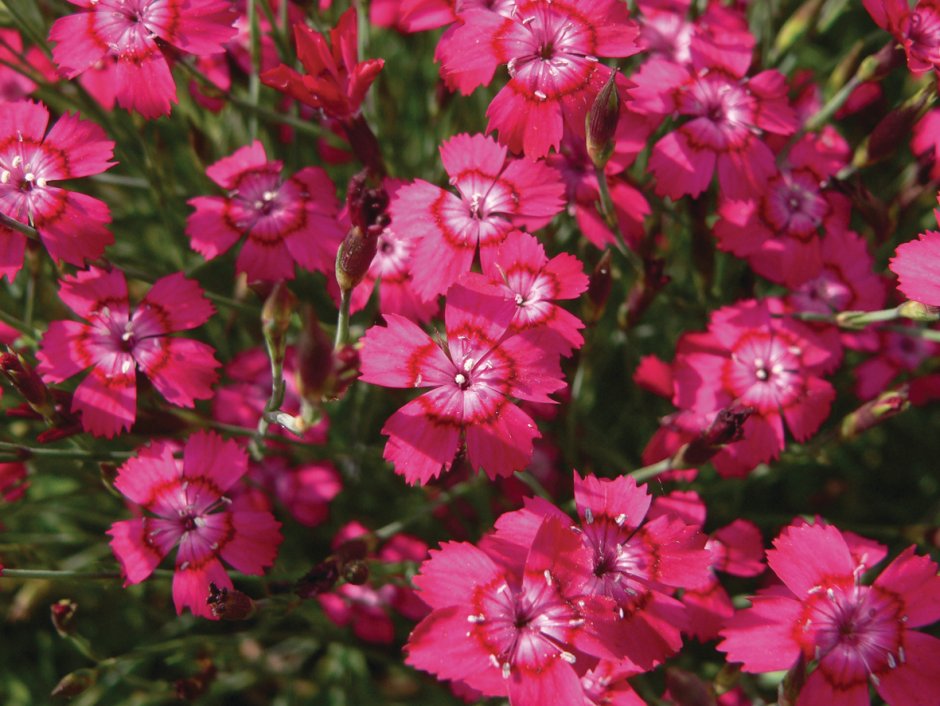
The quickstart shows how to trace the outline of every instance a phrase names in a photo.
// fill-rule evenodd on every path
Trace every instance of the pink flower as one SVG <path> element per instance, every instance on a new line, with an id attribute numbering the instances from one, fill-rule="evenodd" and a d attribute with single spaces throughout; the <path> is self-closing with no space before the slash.
<path id="1" fill-rule="evenodd" d="M 768 180 L 765 188 L 744 199 L 722 198 L 719 208 L 720 219 L 713 228 L 720 247 L 746 259 L 757 273 L 773 281 L 796 287 L 822 268 L 820 237 L 840 234 L 848 228 L 851 204 L 846 196 L 831 189 L 821 188 L 845 165 L 842 159 L 829 152 L 823 139 L 814 135 L 807 135 L 793 147 L 781 169 Z"/>
<path id="2" fill-rule="evenodd" d="M 650 669 L 676 652 L 683 645 L 680 631 L 688 625 L 685 607 L 671 595 L 675 588 L 693 589 L 706 585 L 710 579 L 710 555 L 705 549 L 705 536 L 673 513 L 662 513 L 654 519 L 646 520 L 652 498 L 644 487 L 638 487 L 632 477 L 623 476 L 610 480 L 589 475 L 583 479 L 574 473 L 575 502 L 580 519 L 579 534 L 590 558 L 589 575 L 583 590 L 589 595 L 606 597 L 616 605 L 616 619 L 601 630 L 606 642 L 623 664 L 641 670 Z M 570 524 L 568 517 L 554 506 L 539 498 L 530 498 L 523 510 L 505 514 L 497 520 L 494 542 L 497 547 L 513 547 L 512 552 L 528 545 L 545 517 Z"/>
<path id="3" fill-rule="evenodd" d="M 415 290 L 421 299 L 428 300 L 444 292 L 465 272 L 470 270 L 479 243 L 481 260 L 485 268 L 491 265 L 497 247 L 514 227 L 540 228 L 563 208 L 563 186 L 556 170 L 543 164 L 523 159 L 507 160 L 506 148 L 481 135 L 460 134 L 442 144 L 440 150 L 444 167 L 458 195 L 421 180 L 399 188 L 390 206 L 392 228 L 418 238 L 411 269 Z"/>
<path id="4" fill-rule="evenodd" d="M 918 0 L 913 10 L 908 0 L 863 0 L 863 4 L 877 25 L 891 34 L 904 49 L 910 71 L 919 74 L 940 67 L 940 4 L 935 0 Z"/>
<path id="5" fill-rule="evenodd" d="M 398 315 L 386 315 L 387 327 L 371 327 L 364 336 L 361 354 L 363 382 L 398 388 L 432 387 L 433 389 L 405 405 L 390 417 L 381 431 L 389 436 L 383 455 L 409 483 L 424 484 L 451 466 L 459 449 L 464 445 L 473 469 L 483 468 L 490 477 L 505 476 L 528 465 L 533 451 L 532 442 L 539 434 L 532 419 L 510 401 L 510 397 L 537 402 L 552 402 L 547 395 L 563 387 L 557 356 L 533 346 L 526 338 L 509 333 L 516 306 L 497 292 L 488 295 L 457 283 L 448 292 L 445 314 L 447 337 L 444 349 L 412 322 Z"/>
<path id="6" fill-rule="evenodd" d="M 25 99 L 37 89 L 36 83 L 24 74 L 28 72 L 35 72 L 51 82 L 55 82 L 57 78 L 54 66 L 40 49 L 34 46 L 24 51 L 21 35 L 15 29 L 0 29 L 0 68 L 0 101 L 13 102 Z"/>
<path id="7" fill-rule="evenodd" d="M 351 293 L 351 312 L 355 312 L 365 307 L 374 289 L 379 289 L 379 311 L 383 314 L 397 314 L 418 322 L 426 322 L 439 311 L 436 299 L 421 299 L 416 291 L 411 269 L 418 240 L 416 233 L 410 229 L 398 229 L 389 224 L 379 235 L 375 255 L 363 280 Z M 384 187 L 392 200 L 402 184 L 401 180 L 386 180 Z"/>
<path id="8" fill-rule="evenodd" d="M 119 470 L 114 485 L 128 499 L 153 515 L 115 522 L 107 533 L 112 537 L 110 546 L 121 564 L 128 586 L 145 580 L 172 549 L 178 546 L 173 583 L 173 599 L 178 614 L 187 606 L 192 613 L 208 618 L 213 617 L 206 603 L 210 582 L 221 588 L 233 589 L 220 558 L 242 573 L 261 575 L 274 561 L 281 538 L 280 525 L 268 511 L 254 509 L 229 500 L 224 494 L 233 489 L 247 470 L 247 454 L 233 441 L 226 441 L 213 432 L 198 432 L 189 438 L 184 447 L 182 460 L 174 458 L 172 444 L 156 442 L 139 450 L 138 456 L 127 461 Z"/>
<path id="9" fill-rule="evenodd" d="M 343 120 L 351 119 L 357 114 L 367 91 L 383 67 L 385 60 L 373 58 L 359 63 L 357 39 L 358 35 L 356 10 L 351 8 L 341 16 L 337 26 L 330 30 L 330 41 L 301 22 L 293 24 L 298 58 L 303 66 L 305 75 L 283 64 L 262 74 L 261 78 L 263 83 L 287 94 L 301 102 L 323 111 L 326 116 Z"/>
<path id="10" fill-rule="evenodd" d="M 103 62 L 115 61 L 113 77 L 118 105 L 152 119 L 169 113 L 173 103 L 177 102 L 175 85 L 165 52 L 172 50 L 201 56 L 223 52 L 223 43 L 235 36 L 236 30 L 232 25 L 237 16 L 231 3 L 226 0 L 68 0 L 81 8 L 79 12 L 57 19 L 50 30 L 49 39 L 57 43 L 53 50 L 53 59 L 68 79 L 73 78 Z"/>
<path id="11" fill-rule="evenodd" d="M 342 491 L 342 478 L 330 461 L 309 462 L 293 466 L 283 457 L 271 455 L 251 467 L 249 473 L 251 479 L 263 487 L 281 503 L 299 523 L 308 527 L 314 527 L 324 522 L 328 518 L 330 501 Z"/>
<path id="12" fill-rule="evenodd" d="M 213 309 L 198 285 L 177 273 L 158 280 L 134 311 L 130 308 L 125 277 L 118 269 L 109 272 L 94 267 L 62 280 L 59 296 L 66 305 L 87 322 L 51 321 L 41 343 L 38 371 L 46 382 L 59 383 L 91 367 L 90 373 L 76 388 L 71 407 L 73 412 L 81 412 L 83 428 L 95 435 L 111 437 L 132 425 L 136 417 L 136 370 L 138 366 L 169 403 L 192 408 L 195 400 L 210 398 L 218 364 L 209 345 L 190 339 L 168 337 L 171 333 L 198 327 L 212 315 Z"/>
<path id="13" fill-rule="evenodd" d="M 903 327 L 911 331 L 911 335 L 899 331 L 880 330 L 873 333 L 868 342 L 868 349 L 873 353 L 872 357 L 858 364 L 854 370 L 856 381 L 855 393 L 862 399 L 866 400 L 874 398 L 886 389 L 898 375 L 914 373 L 925 361 L 937 355 L 940 349 L 936 343 L 925 340 L 916 335 L 916 328 L 912 325 Z"/>
<path id="14" fill-rule="evenodd" d="M 869 681 L 889 706 L 926 706 L 940 702 L 940 684 L 936 677 L 936 667 L 940 662 L 940 639 L 914 630 L 940 620 L 940 581 L 935 563 L 926 557 L 915 555 L 913 546 L 902 553 L 869 585 L 862 584 L 862 577 L 874 562 L 854 556 L 845 538 L 837 528 L 820 524 L 787 527 L 774 542 L 774 549 L 767 552 L 768 564 L 785 586 L 760 593 L 752 598 L 752 606 L 736 615 L 722 633 L 724 640 L 718 647 L 748 672 L 767 672 L 791 668 L 800 655 L 815 666 L 802 689 L 796 706 L 823 704 L 869 705 Z"/>
<path id="15" fill-rule="evenodd" d="M 565 131 L 583 137 L 585 115 L 593 99 L 610 75 L 610 69 L 598 61 L 598 57 L 628 57 L 641 50 L 635 42 L 639 27 L 628 17 L 627 7 L 616 0 L 557 0 L 547 3 L 536 0 L 520 0 L 508 17 L 486 9 L 464 9 L 459 16 L 462 24 L 453 28 L 442 38 L 437 54 L 441 62 L 441 73 L 448 85 L 467 95 L 480 85 L 489 85 L 498 66 L 505 64 L 510 76 L 510 82 L 498 92 L 487 110 L 487 132 L 498 129 L 500 142 L 513 151 L 534 159 L 545 156 L 553 147 L 557 152 Z"/>
<path id="16" fill-rule="evenodd" d="M 746 198 L 760 192 L 776 170 L 773 152 L 757 135 L 765 131 L 782 135 L 792 134 L 797 127 L 796 117 L 787 102 L 787 87 L 785 77 L 776 70 L 767 70 L 749 78 L 744 75 L 748 66 L 722 67 L 710 55 L 695 63 L 694 70 L 657 58 L 650 59 L 630 79 L 637 85 L 630 90 L 632 108 L 637 112 L 664 118 L 669 115 L 687 116 L 689 120 L 664 136 L 653 146 L 649 166 L 657 180 L 656 193 L 676 199 L 684 195 L 698 196 L 709 186 L 716 171 L 723 196 L 733 199 Z"/>
<path id="17" fill-rule="evenodd" d="M 920 234 L 918 240 L 905 243 L 899 246 L 889 265 L 890 269 L 899 277 L 898 288 L 907 298 L 932 306 L 940 306 L 940 231 L 927 231 Z"/>
<path id="18" fill-rule="evenodd" d="M 338 209 L 334 185 L 324 170 L 318 167 L 306 167 L 287 179 L 281 176 L 283 165 L 280 161 L 268 161 L 262 143 L 255 141 L 210 166 L 206 173 L 213 181 L 228 192 L 226 196 L 199 196 L 187 202 L 196 209 L 187 219 L 187 231 L 194 249 L 209 260 L 225 252 L 242 236 L 246 238 L 236 263 L 237 271 L 246 273 L 250 280 L 293 279 L 295 263 L 306 269 L 332 273 L 337 249 L 344 235 L 335 218 Z"/>
<path id="19" fill-rule="evenodd" d="M 39 232 L 40 239 L 52 258 L 82 267 L 85 260 L 99 257 L 114 238 L 105 225 L 110 222 L 110 211 L 104 202 L 86 195 L 51 186 L 50 182 L 63 179 L 72 179 L 100 173 L 111 167 L 114 143 L 108 140 L 100 127 L 70 114 L 61 117 L 46 134 L 50 114 L 44 105 L 24 101 L 4 105 L 0 115 L 0 212 L 24 224 L 31 225 Z M 12 279 L 22 266 L 25 244 L 23 234 L 0 225 L 0 276 Z"/>
<path id="20" fill-rule="evenodd" d="M 796 441 L 806 441 L 826 418 L 835 393 L 833 387 L 821 377 L 838 359 L 837 353 L 807 327 L 791 319 L 771 317 L 771 302 L 747 301 L 715 311 L 707 333 L 686 334 L 679 343 L 673 372 L 674 404 L 682 410 L 683 421 L 694 425 L 685 432 L 704 429 L 719 411 L 734 405 L 753 408 L 754 412 L 744 424 L 744 439 L 723 449 L 712 459 L 716 468 L 722 475 L 745 475 L 759 463 L 775 458 L 785 446 L 785 424 Z"/>
<path id="21" fill-rule="evenodd" d="M 538 344 L 566 356 L 583 344 L 583 338 L 579 331 L 585 326 L 577 317 L 552 302 L 558 299 L 574 299 L 584 292 L 588 284 L 582 263 L 572 255 L 563 252 L 549 260 L 542 246 L 534 236 L 518 231 L 511 231 L 498 249 L 495 256 L 484 272 L 490 282 L 503 291 L 515 304 L 515 313 L 509 329 L 511 334 L 530 332 L 537 335 L 544 330 L 548 335 L 539 337 Z M 465 283 L 474 281 L 468 278 Z"/>
<path id="22" fill-rule="evenodd" d="M 542 519 L 531 542 L 520 555 L 517 568 L 507 567 L 483 550 L 467 543 L 446 543 L 424 563 L 414 581 L 423 600 L 432 608 L 431 614 L 417 625 L 408 642 L 406 663 L 445 679 L 457 681 L 490 696 L 508 696 L 511 706 L 540 706 L 544 704 L 584 704 L 585 696 L 578 672 L 586 656 L 588 664 L 596 657 L 614 658 L 597 631 L 597 625 L 606 623 L 612 613 L 607 601 L 584 594 L 583 587 L 590 577 L 585 549 L 578 534 L 557 519 L 551 517 Z"/>

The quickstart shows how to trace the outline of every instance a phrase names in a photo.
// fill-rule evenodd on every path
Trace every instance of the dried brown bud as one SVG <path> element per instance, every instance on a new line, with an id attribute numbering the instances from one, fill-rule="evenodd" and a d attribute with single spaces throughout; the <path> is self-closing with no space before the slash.
<path id="1" fill-rule="evenodd" d="M 717 703 L 712 687 L 694 674 L 675 667 L 666 668 L 665 681 L 671 702 L 679 706 L 713 706 Z"/>
<path id="2" fill-rule="evenodd" d="M 73 634 L 75 630 L 74 621 L 74 617 L 77 610 L 77 604 L 69 599 L 62 599 L 51 605 L 51 616 L 52 622 L 58 634 L 62 637 L 66 637 Z"/>
<path id="3" fill-rule="evenodd" d="M 603 169 L 606 165 L 614 151 L 616 130 L 619 122 L 621 103 L 619 93 L 616 86 L 617 71 L 613 71 L 595 99 L 585 118 L 586 144 L 588 155 L 596 168 Z"/>
<path id="4" fill-rule="evenodd" d="M 367 272 L 376 251 L 378 236 L 390 222 L 387 212 L 390 197 L 382 186 L 371 188 L 366 185 L 372 177 L 368 171 L 362 171 L 351 180 L 347 196 L 347 206 L 352 226 L 338 250 L 335 265 L 335 275 L 341 291 L 349 292 L 360 282 Z"/>
<path id="5" fill-rule="evenodd" d="M 339 565 L 334 557 L 330 557 L 324 561 L 316 565 L 306 574 L 299 579 L 295 586 L 295 593 L 302 598 L 309 598 L 330 591 L 339 579 Z"/>
<path id="6" fill-rule="evenodd" d="M 85 691 L 96 682 L 97 674 L 94 670 L 88 669 L 79 669 L 64 676 L 53 689 L 51 693 L 52 697 L 59 697 L 70 698 L 79 695 Z"/>
<path id="7" fill-rule="evenodd" d="M 315 404 L 319 403 L 327 387 L 333 368 L 333 343 L 323 330 L 313 307 L 308 305 L 304 307 L 302 316 L 303 322 L 297 346 L 297 380 L 300 395 Z"/>
<path id="8" fill-rule="evenodd" d="M 223 620 L 232 621 L 245 620 L 253 616 L 256 610 L 256 605 L 250 597 L 243 593 L 234 589 L 220 588 L 215 583 L 210 583 L 208 596 L 206 602 L 214 616 Z"/>
<path id="9" fill-rule="evenodd" d="M 54 408 L 48 388 L 35 371 L 25 360 L 21 355 L 15 352 L 5 352 L 0 355 L 0 369 L 14 387 L 29 405 L 32 410 L 45 419 L 50 420 L 54 415 Z"/>
<path id="10" fill-rule="evenodd" d="M 369 567 L 364 561 L 358 560 L 354 560 L 343 565 L 343 579 L 348 583 L 355 585 L 363 585 L 369 580 Z"/>
<path id="11" fill-rule="evenodd" d="M 607 248 L 595 266 L 589 278 L 587 293 L 587 302 L 585 314 L 585 318 L 588 323 L 596 323 L 602 316 L 612 288 L 612 280 L 611 261 L 612 257 L 611 250 Z"/>
<path id="12" fill-rule="evenodd" d="M 743 434 L 743 426 L 746 421 L 754 412 L 753 408 L 736 405 L 719 411 L 711 425 L 696 438 L 690 442 L 678 452 L 674 467 L 689 467 L 701 465 L 710 459 L 725 445 L 740 440 Z"/>
<path id="13" fill-rule="evenodd" d="M 852 162 L 859 167 L 866 167 L 897 154 L 898 145 L 906 142 L 909 134 L 915 124 L 929 109 L 936 97 L 936 86 L 934 82 L 930 82 L 899 106 L 887 114 L 874 128 L 868 139 L 856 153 Z"/>

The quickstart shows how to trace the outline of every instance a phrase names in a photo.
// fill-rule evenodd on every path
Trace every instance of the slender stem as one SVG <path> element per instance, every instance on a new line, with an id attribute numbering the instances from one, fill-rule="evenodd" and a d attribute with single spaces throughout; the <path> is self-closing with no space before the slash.
<path id="1" fill-rule="evenodd" d="M 28 336 L 35 341 L 40 337 L 40 332 L 30 325 L 13 316 L 0 308 L 0 321 L 20 331 Z"/>
<path id="2" fill-rule="evenodd" d="M 92 175 L 88 178 L 93 181 L 106 184 L 110 184 L 137 189 L 148 190 L 151 188 L 149 182 L 145 179 L 138 177 L 129 176 L 105 172 L 103 173 Z"/>
<path id="3" fill-rule="evenodd" d="M 446 491 L 442 492 L 434 501 L 423 505 L 416 511 L 403 519 L 394 521 L 374 531 L 374 535 L 377 539 L 384 540 L 392 537 L 409 525 L 431 514 L 438 509 L 463 496 L 479 486 L 482 476 L 477 477 L 459 484 Z"/>
<path id="4" fill-rule="evenodd" d="M 0 213 L 0 224 L 6 227 L 21 233 L 22 234 L 33 240 L 40 241 L 39 233 L 36 229 L 30 226 L 8 216 L 6 214 Z"/>
<path id="5" fill-rule="evenodd" d="M 351 290 L 343 289 L 341 292 L 341 301 L 338 315 L 334 349 L 337 350 L 346 344 L 349 338 L 349 324 L 350 312 Z"/>
<path id="6" fill-rule="evenodd" d="M 255 106 L 259 104 L 260 87 L 259 68 L 260 62 L 260 34 L 259 30 L 256 0 L 247 0 L 246 13 L 249 23 L 249 45 L 251 70 L 248 79 L 248 100 Z M 250 112 L 248 123 L 249 139 L 253 141 L 257 137 L 258 125 L 258 112 Z"/>
<path id="7" fill-rule="evenodd" d="M 607 226 L 615 234 L 615 244 L 618 250 L 641 277 L 644 269 L 642 261 L 627 245 L 619 225 L 609 187 L 608 178 L 604 168 L 595 166 L 595 171 L 600 197 L 599 201 L 601 212 Z"/>
<path id="8" fill-rule="evenodd" d="M 122 578 L 120 572 L 96 572 L 65 570 L 46 570 L 16 569 L 4 568 L 0 573 L 0 577 L 5 578 L 28 579 L 43 579 L 47 580 L 68 579 L 95 580 L 118 580 Z"/>
<path id="9" fill-rule="evenodd" d="M 669 457 L 653 464 L 640 468 L 628 474 L 638 482 L 644 482 L 673 469 L 673 457 Z"/>
<path id="10" fill-rule="evenodd" d="M 54 458 L 80 460 L 111 461 L 122 461 L 135 456 L 134 452 L 124 451 L 102 451 L 96 452 L 74 448 L 53 448 L 35 447 L 0 441 L 0 452 L 7 452 L 21 459 L 34 457 L 39 458 Z"/>

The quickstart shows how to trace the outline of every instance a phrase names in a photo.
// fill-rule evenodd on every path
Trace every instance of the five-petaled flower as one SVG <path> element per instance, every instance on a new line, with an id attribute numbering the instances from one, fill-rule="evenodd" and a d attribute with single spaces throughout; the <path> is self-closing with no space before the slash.
<path id="1" fill-rule="evenodd" d="M 268 161 L 262 144 L 258 140 L 209 166 L 206 174 L 217 184 L 228 191 L 226 196 L 201 196 L 190 199 L 189 204 L 197 210 L 188 217 L 186 229 L 194 249 L 209 260 L 226 251 L 244 235 L 245 240 L 236 262 L 237 271 L 246 273 L 250 280 L 273 280 L 294 278 L 294 262 L 307 269 L 332 274 L 336 252 L 344 234 L 336 219 L 338 209 L 334 185 L 324 170 L 318 167 L 306 167 L 287 179 L 282 176 L 283 164 L 279 161 Z"/>
<path id="2" fill-rule="evenodd" d="M 864 556 L 854 556 L 846 537 L 837 528 L 822 524 L 790 526 L 774 542 L 774 549 L 767 552 L 768 564 L 784 585 L 758 592 L 749 608 L 737 614 L 722 632 L 724 641 L 717 647 L 749 672 L 768 672 L 791 668 L 800 656 L 817 664 L 800 692 L 796 705 L 847 704 L 862 706 L 869 703 L 869 681 L 889 706 L 927 706 L 940 702 L 940 684 L 935 675 L 940 659 L 940 639 L 914 630 L 940 620 L 940 581 L 934 561 L 915 554 L 911 546 L 886 567 L 870 585 L 862 584 L 862 577 L 874 563 Z"/>
<path id="3" fill-rule="evenodd" d="M 556 170 L 541 163 L 523 159 L 507 159 L 506 149 L 490 138 L 480 135 L 459 134 L 444 142 L 440 149 L 441 158 L 456 194 L 421 180 L 398 189 L 390 206 L 393 228 L 418 238 L 411 267 L 414 289 L 425 301 L 445 292 L 463 273 L 469 271 L 479 243 L 481 261 L 485 269 L 492 265 L 496 248 L 514 227 L 540 228 L 562 209 L 564 187 Z"/>
<path id="4" fill-rule="evenodd" d="M 598 61 L 598 57 L 627 57 L 641 51 L 635 41 L 639 27 L 629 18 L 626 6 L 617 0 L 521 0 L 505 15 L 481 7 L 469 7 L 459 14 L 460 24 L 446 33 L 438 48 L 442 76 L 449 85 L 468 95 L 478 86 L 490 84 L 497 66 L 506 65 L 510 80 L 493 99 L 487 111 L 488 122 L 487 131 L 498 130 L 499 140 L 513 151 L 534 159 L 546 156 L 551 148 L 558 150 L 564 133 L 568 131 L 583 137 L 585 115 L 593 100 L 610 75 L 611 69 Z"/>
<path id="5" fill-rule="evenodd" d="M 237 443 L 210 432 L 198 432 L 189 438 L 183 449 L 182 459 L 174 458 L 174 445 L 166 442 L 155 442 L 143 448 L 120 468 L 114 486 L 127 498 L 152 514 L 114 523 L 108 533 L 112 537 L 110 546 L 121 564 L 128 586 L 145 580 L 173 548 L 178 546 L 172 592 L 177 614 L 187 607 L 196 615 L 213 617 L 206 602 L 211 584 L 231 590 L 233 585 L 220 559 L 243 573 L 259 575 L 273 563 L 281 537 L 278 523 L 269 511 L 231 500 L 225 494 L 234 488 L 247 470 L 247 454 Z"/>
<path id="6" fill-rule="evenodd" d="M 390 436 L 383 455 L 409 483 L 425 484 L 450 466 L 463 443 L 473 468 L 483 468 L 490 477 L 506 476 L 525 467 L 532 457 L 533 439 L 539 436 L 533 420 L 510 401 L 509 397 L 536 402 L 553 402 L 547 395 L 563 387 L 557 354 L 537 348 L 521 335 L 511 335 L 510 328 L 516 306 L 496 289 L 491 295 L 456 283 L 448 293 L 445 311 L 447 337 L 444 349 L 409 319 L 393 314 L 386 314 L 387 327 L 371 327 L 363 339 L 361 381 L 388 387 L 407 388 L 430 387 L 434 388 L 405 405 L 389 418 L 381 431 Z"/>
<path id="7" fill-rule="evenodd" d="M 172 103 L 177 102 L 176 89 L 167 58 L 168 49 L 200 56 L 224 52 L 223 44 L 234 37 L 237 31 L 233 24 L 238 16 L 230 0 L 68 0 L 81 8 L 79 12 L 57 19 L 50 30 L 49 39 L 57 43 L 53 50 L 53 59 L 69 80 L 103 63 L 108 66 L 113 62 L 112 80 L 116 83 L 115 94 L 118 104 L 147 118 L 154 118 L 170 113 Z"/>
<path id="8" fill-rule="evenodd" d="M 135 422 L 137 394 L 136 373 L 138 366 L 170 404 L 193 407 L 195 399 L 210 399 L 218 365 L 210 345 L 190 339 L 169 337 L 170 333 L 194 328 L 204 323 L 214 311 L 197 284 L 176 273 L 158 280 L 135 309 L 130 307 L 125 276 L 120 270 L 105 271 L 94 267 L 62 280 L 59 296 L 84 321 L 52 321 L 42 339 L 38 370 L 46 382 L 59 383 L 91 367 L 90 373 L 75 389 L 71 411 L 81 413 L 83 428 L 96 435 L 112 437 Z"/>
<path id="9" fill-rule="evenodd" d="M 110 168 L 114 145 L 99 126 L 69 114 L 61 117 L 45 135 L 50 114 L 44 105 L 26 101 L 4 104 L 0 116 L 0 212 L 37 230 L 41 240 L 52 258 L 81 266 L 85 260 L 99 257 L 114 238 L 106 226 L 111 220 L 108 205 L 97 199 L 50 185 L 52 181 L 78 178 L 100 173 Z M 25 244 L 24 235 L 0 224 L 0 276 L 12 279 L 22 266 Z"/>

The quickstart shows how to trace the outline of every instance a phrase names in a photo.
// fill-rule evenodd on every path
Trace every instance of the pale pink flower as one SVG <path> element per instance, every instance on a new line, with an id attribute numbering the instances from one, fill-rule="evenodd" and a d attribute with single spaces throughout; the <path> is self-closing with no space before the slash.
<path id="1" fill-rule="evenodd" d="M 247 469 L 247 454 L 236 442 L 224 440 L 214 432 L 197 432 L 184 445 L 182 459 L 174 458 L 174 445 L 157 441 L 143 448 L 119 469 L 114 485 L 129 500 L 152 514 L 114 523 L 109 531 L 111 548 L 122 565 L 126 585 L 136 584 L 149 577 L 165 556 L 178 546 L 172 592 L 177 613 L 188 607 L 192 613 L 209 618 L 213 617 L 206 602 L 211 582 L 220 588 L 232 589 L 233 585 L 222 564 L 221 559 L 242 573 L 261 575 L 274 561 L 281 538 L 280 525 L 269 512 L 231 501 L 225 494 L 234 490 Z"/>

